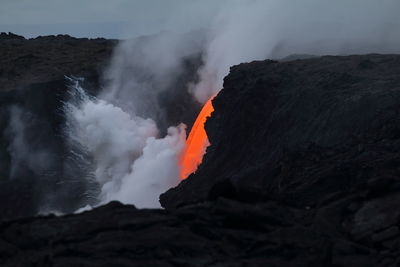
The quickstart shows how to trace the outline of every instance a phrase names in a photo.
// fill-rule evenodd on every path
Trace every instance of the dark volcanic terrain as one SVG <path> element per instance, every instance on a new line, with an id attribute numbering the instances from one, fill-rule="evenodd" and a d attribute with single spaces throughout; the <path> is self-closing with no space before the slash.
<path id="1" fill-rule="evenodd" d="M 64 75 L 74 75 L 88 79 L 94 82 L 98 82 L 101 74 L 109 60 L 113 49 L 117 43 L 117 40 L 75 38 L 65 35 L 39 37 L 27 40 L 23 37 L 11 34 L 0 33 L 0 91 L 8 90 L 21 89 L 36 83 L 40 83 L 53 82 L 57 80 L 64 80 Z"/>
<path id="2" fill-rule="evenodd" d="M 400 109 L 400 55 L 363 55 L 340 57 L 331 56 L 282 62 L 266 60 L 234 66 L 224 81 L 224 87 L 213 102 L 215 111 L 205 125 L 211 144 L 199 170 L 178 186 L 161 195 L 161 202 L 166 210 L 140 210 L 114 202 L 81 214 L 63 216 L 31 217 L 15 219 L 4 219 L 0 224 L 0 266 L 256 266 L 281 267 L 330 266 L 391 267 L 400 266 L 400 121 L 398 117 Z"/>

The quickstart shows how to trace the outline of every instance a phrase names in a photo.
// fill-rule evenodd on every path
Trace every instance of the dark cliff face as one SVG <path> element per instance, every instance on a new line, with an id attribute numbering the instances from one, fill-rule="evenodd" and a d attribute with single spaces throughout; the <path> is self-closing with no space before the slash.
<path id="1" fill-rule="evenodd" d="M 388 188 L 382 193 L 387 194 L 392 190 L 396 191 L 398 179 L 400 128 L 398 113 L 400 106 L 400 56 L 369 55 L 365 56 L 326 57 L 288 62 L 263 61 L 235 66 L 225 79 L 224 88 L 213 102 L 215 111 L 205 125 L 211 143 L 204 160 L 198 171 L 178 186 L 161 196 L 162 206 L 169 208 L 214 199 L 221 196 L 248 202 L 270 200 L 278 200 L 297 207 L 318 206 L 337 194 L 350 195 L 356 190 L 363 190 L 376 180 L 385 181 Z M 379 190 L 379 186 L 370 189 Z"/>
<path id="2" fill-rule="evenodd" d="M 0 37 L 0 126 L 0 203 L 1 219 L 36 215 L 41 209 L 72 211 L 79 207 L 84 199 L 86 184 L 85 180 L 75 177 L 83 173 L 75 172 L 66 162 L 68 152 L 63 131 L 65 120 L 62 110 L 63 101 L 68 101 L 68 83 L 65 79 L 65 74 L 85 78 L 84 87 L 94 95 L 99 91 L 102 73 L 107 65 L 116 41 L 101 39 L 80 39 L 62 35 L 41 37 L 28 40 L 20 36 L 2 33 Z"/>

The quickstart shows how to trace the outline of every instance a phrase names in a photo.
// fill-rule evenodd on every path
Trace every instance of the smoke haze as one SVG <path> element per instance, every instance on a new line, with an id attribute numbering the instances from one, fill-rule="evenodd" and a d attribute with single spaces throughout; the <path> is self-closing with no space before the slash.
<path id="1" fill-rule="evenodd" d="M 204 40 L 202 31 L 197 31 L 192 33 L 181 35 L 162 33 L 158 35 L 145 37 L 121 42 L 116 49 L 109 68 L 104 73 L 104 88 L 97 98 L 89 98 L 80 86 L 79 80 L 74 80 L 73 91 L 73 99 L 67 103 L 65 108 L 68 122 L 67 134 L 75 147 L 78 146 L 80 151 L 91 156 L 94 171 L 93 175 L 101 190 L 99 197 L 99 203 L 103 203 L 113 200 L 118 200 L 125 203 L 134 204 L 142 208 L 149 208 L 160 207 L 158 196 L 169 188 L 178 184 L 179 180 L 179 168 L 178 164 L 181 153 L 185 146 L 186 131 L 184 125 L 168 125 L 162 99 L 160 97 L 162 93 L 173 94 L 167 91 L 185 71 L 183 63 L 186 58 L 195 56 L 201 53 Z M 164 128 L 167 136 L 162 136 Z"/>
<path id="2" fill-rule="evenodd" d="M 18 106 L 15 105 L 10 108 L 10 120 L 8 128 L 6 130 L 6 137 L 11 140 L 8 148 L 11 157 L 10 162 L 10 172 L 9 177 L 13 179 L 21 176 L 21 173 L 31 172 L 37 175 L 44 175 L 46 171 L 53 167 L 52 157 L 50 155 L 51 153 L 44 148 L 40 144 L 32 142 L 32 135 L 29 137 L 30 127 L 38 123 L 35 119 L 33 115 L 29 112 Z"/>
<path id="3" fill-rule="evenodd" d="M 244 62 L 269 58 L 280 59 L 293 54 L 322 55 L 326 54 L 337 55 L 369 53 L 398 53 L 400 49 L 400 23 L 396 16 L 400 3 L 393 0 L 373 1 L 369 0 L 337 1 L 319 1 L 315 0 L 295 1 L 270 0 L 266 1 L 249 1 L 226 1 L 216 15 L 202 30 L 193 29 L 189 34 L 177 34 L 168 32 L 121 42 L 116 49 L 110 65 L 104 75 L 104 88 L 97 98 L 87 97 L 78 82 L 74 89 L 78 94 L 79 101 L 71 101 L 65 106 L 69 125 L 68 136 L 86 154 L 90 155 L 93 166 L 93 176 L 100 187 L 99 203 L 116 200 L 137 205 L 141 207 L 159 207 L 158 195 L 179 182 L 179 157 L 185 145 L 185 131 L 183 125 L 167 125 L 161 95 L 172 94 L 171 86 L 185 70 L 184 63 L 185 59 L 198 55 L 202 59 L 197 71 L 197 77 L 186 84 L 184 89 L 191 93 L 202 104 L 222 88 L 223 78 L 228 74 L 230 66 Z M 168 127 L 167 135 L 163 134 L 163 129 Z"/>
<path id="4" fill-rule="evenodd" d="M 352 0 L 324 1 L 316 0 L 294 1 L 267 0 L 265 1 L 232 1 L 222 9 L 213 22 L 208 32 L 208 40 L 203 60 L 206 64 L 199 70 L 200 82 L 192 86 L 192 90 L 197 99 L 203 103 L 222 88 L 223 77 L 227 75 L 230 66 L 244 62 L 269 58 L 278 59 L 294 54 L 325 55 L 337 55 L 375 53 L 400 53 L 400 21 L 397 13 L 400 8 L 400 2 L 393 0 L 376 1 L 372 0 Z"/>
<path id="5" fill-rule="evenodd" d="M 90 155 L 93 166 L 88 171 L 94 170 L 92 174 L 86 177 L 94 177 L 100 188 L 100 192 L 98 196 L 98 204 L 102 204 L 115 199 L 128 204 L 134 204 L 141 208 L 152 208 L 159 207 L 158 196 L 167 189 L 178 184 L 179 178 L 178 160 L 185 143 L 185 131 L 183 126 L 169 128 L 167 136 L 160 138 L 156 138 L 158 134 L 157 126 L 153 120 L 129 114 L 120 108 L 103 100 L 88 97 L 76 79 L 71 89 L 73 97 L 64 107 L 68 123 L 67 134 L 73 147 L 77 148 L 78 153 L 84 155 Z"/>

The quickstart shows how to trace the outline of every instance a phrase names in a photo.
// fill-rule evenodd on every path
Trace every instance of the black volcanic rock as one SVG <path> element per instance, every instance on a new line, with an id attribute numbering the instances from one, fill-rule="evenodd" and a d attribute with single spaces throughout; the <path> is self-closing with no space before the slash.
<path id="1" fill-rule="evenodd" d="M 337 214 L 337 209 L 345 207 L 345 202 L 338 201 L 320 209 L 301 209 L 285 206 L 275 202 L 254 203 L 252 204 L 220 198 L 213 202 L 179 208 L 172 211 L 158 210 L 139 210 L 132 206 L 127 206 L 114 202 L 82 214 L 59 217 L 52 216 L 23 219 L 0 223 L 0 266 L 162 266 L 294 266 L 298 267 L 315 266 L 358 266 L 362 267 L 393 266 L 400 261 L 398 252 L 400 239 L 398 228 L 393 226 L 365 240 L 360 241 L 346 234 L 337 222 L 344 214 Z"/>
<path id="2" fill-rule="evenodd" d="M 1 32 L 0 35 L 0 40 L 13 40 L 17 39 L 21 40 L 26 39 L 22 36 L 21 36 L 14 34 L 10 32 L 9 33 L 3 32 Z"/>
<path id="3" fill-rule="evenodd" d="M 398 192 L 400 184 L 399 174 L 400 158 L 400 122 L 398 115 L 400 108 L 400 55 L 367 55 L 365 56 L 325 57 L 287 62 L 262 61 L 234 66 L 224 82 L 224 87 L 213 102 L 215 111 L 205 125 L 211 144 L 202 164 L 196 172 L 178 186 L 161 196 L 162 205 L 168 208 L 215 199 L 221 196 L 248 202 L 273 200 L 297 207 L 317 207 L 328 203 L 339 196 L 386 195 L 390 192 Z"/>
<path id="4" fill-rule="evenodd" d="M 19 89 L 24 88 L 36 83 L 44 83 L 64 79 L 64 75 L 73 75 L 83 77 L 99 85 L 99 78 L 107 64 L 111 55 L 113 49 L 118 42 L 114 40 L 98 39 L 75 38 L 65 35 L 41 37 L 27 40 L 23 38 L 16 38 L 16 35 L 10 34 L 2 34 L 3 38 L 0 38 L 0 49 L 1 53 L 0 60 L 0 91 Z"/>
<path id="5" fill-rule="evenodd" d="M 206 125 L 211 144 L 202 165 L 197 172 L 175 188 L 162 195 L 161 200 L 167 210 L 141 210 L 115 202 L 81 214 L 60 217 L 50 216 L 4 221 L 0 223 L 0 266 L 260 266 L 298 267 L 315 266 L 358 266 L 363 267 L 400 266 L 400 214 L 399 210 L 400 192 L 399 166 L 400 126 L 398 118 L 400 90 L 400 55 L 368 55 L 344 57 L 325 57 L 281 63 L 273 61 L 254 62 L 233 67 L 229 76 L 225 79 L 224 88 L 213 102 L 215 110 Z"/>

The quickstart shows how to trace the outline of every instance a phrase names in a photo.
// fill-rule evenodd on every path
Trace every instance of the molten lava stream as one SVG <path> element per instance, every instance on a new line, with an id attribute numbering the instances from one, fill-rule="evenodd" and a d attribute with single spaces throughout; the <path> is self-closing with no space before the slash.
<path id="1" fill-rule="evenodd" d="M 206 103 L 203 107 L 196 120 L 191 130 L 186 142 L 186 148 L 183 154 L 181 162 L 181 171 L 180 175 L 182 180 L 188 177 L 189 175 L 197 170 L 197 168 L 202 161 L 206 149 L 210 144 L 204 126 L 206 119 L 210 116 L 214 109 L 212 105 L 213 96 Z"/>

